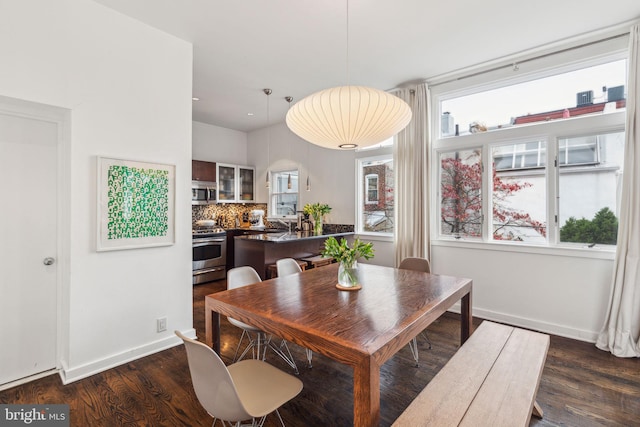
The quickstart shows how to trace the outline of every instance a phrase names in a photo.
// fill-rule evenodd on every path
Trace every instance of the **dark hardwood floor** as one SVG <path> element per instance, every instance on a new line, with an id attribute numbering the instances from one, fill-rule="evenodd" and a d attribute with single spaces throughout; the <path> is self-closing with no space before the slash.
<path id="1" fill-rule="evenodd" d="M 178 346 L 64 386 L 57 374 L 0 392 L 0 403 L 65 403 L 71 406 L 71 426 L 211 426 L 212 420 L 200 406 L 193 392 L 184 347 Z M 592 344 L 553 336 L 537 399 L 544 411 L 544 420 L 533 419 L 529 426 L 580 426 L 640 426 L 640 359 L 620 359 L 598 349 Z M 291 349 L 298 363 L 304 388 L 300 395 L 280 410 L 287 426 L 347 426 L 352 424 L 352 382 L 350 369 L 318 354 L 314 354 L 312 369 L 306 369 L 304 349 L 291 344 Z M 429 351 L 425 342 L 420 342 L 421 367 L 415 368 L 409 348 L 404 348 L 383 366 L 381 373 L 381 425 L 389 426 L 395 419 L 456 351 L 459 340 L 459 316 L 447 314 L 429 327 L 428 332 L 434 347 Z M 194 290 L 194 326 L 200 339 L 204 339 L 204 295 L 225 288 L 225 281 L 220 281 L 196 286 Z M 233 354 L 240 333 L 224 319 L 222 326 L 222 357 L 228 363 Z M 267 360 L 285 371 L 292 371 L 272 353 Z M 267 426 L 278 426 L 277 418 L 269 416 Z"/>

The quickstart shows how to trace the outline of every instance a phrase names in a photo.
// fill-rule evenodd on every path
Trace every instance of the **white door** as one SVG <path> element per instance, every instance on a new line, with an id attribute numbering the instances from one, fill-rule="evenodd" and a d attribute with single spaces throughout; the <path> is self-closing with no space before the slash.
<path id="1" fill-rule="evenodd" d="M 0 385 L 56 368 L 57 318 L 57 261 L 56 257 L 57 169 L 58 124 L 52 122 L 0 111 L 0 344 Z"/>

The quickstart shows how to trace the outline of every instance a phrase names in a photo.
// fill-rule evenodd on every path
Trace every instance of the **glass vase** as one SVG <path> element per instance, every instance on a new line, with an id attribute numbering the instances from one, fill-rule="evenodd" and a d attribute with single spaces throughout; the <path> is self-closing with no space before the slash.
<path id="1" fill-rule="evenodd" d="M 356 260 L 351 263 L 345 261 L 341 261 L 339 266 L 338 273 L 338 284 L 343 287 L 353 287 L 357 286 L 359 281 L 358 272 L 358 265 Z"/>
<path id="2" fill-rule="evenodd" d="M 322 221 L 322 216 L 318 215 L 319 216 L 314 216 L 314 234 L 317 235 L 322 235 L 323 230 Z"/>

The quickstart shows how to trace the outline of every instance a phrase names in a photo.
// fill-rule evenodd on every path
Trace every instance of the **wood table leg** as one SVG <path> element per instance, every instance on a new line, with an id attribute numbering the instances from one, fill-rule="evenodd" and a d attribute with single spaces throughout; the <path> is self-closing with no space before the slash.
<path id="1" fill-rule="evenodd" d="M 365 359 L 358 365 L 354 367 L 354 420 L 353 425 L 357 427 L 365 427 L 378 426 L 380 417 L 380 368 L 370 357 Z"/>
<path id="2" fill-rule="evenodd" d="M 211 308 L 208 304 L 207 298 L 205 296 L 205 341 L 207 345 L 211 347 L 220 355 L 220 317 L 219 313 L 215 312 Z"/>
<path id="3" fill-rule="evenodd" d="M 472 290 L 469 290 L 469 293 L 462 297 L 461 302 L 461 345 L 465 343 L 468 338 L 470 337 L 472 329 Z"/>
<path id="4" fill-rule="evenodd" d="M 537 401 L 534 401 L 533 409 L 532 411 L 532 415 L 538 418 L 542 419 L 543 417 L 543 411 Z"/>

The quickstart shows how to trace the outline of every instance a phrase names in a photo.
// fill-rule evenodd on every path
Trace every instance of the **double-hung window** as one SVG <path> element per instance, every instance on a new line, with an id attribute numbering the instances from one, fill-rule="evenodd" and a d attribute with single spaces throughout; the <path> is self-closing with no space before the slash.
<path id="1" fill-rule="evenodd" d="M 283 218 L 296 219 L 296 211 L 300 210 L 298 199 L 298 170 L 286 170 L 282 171 L 272 172 L 271 178 L 269 212 L 267 217 L 276 218 Z"/>
<path id="2" fill-rule="evenodd" d="M 356 151 L 356 186 L 357 190 L 356 215 L 356 233 L 367 235 L 370 238 L 376 236 L 380 237 L 384 240 L 389 239 L 393 236 L 395 223 L 394 166 L 392 148 L 393 138 L 375 147 Z"/>
<path id="3" fill-rule="evenodd" d="M 438 214 L 433 224 L 436 240 L 457 240 L 557 246 L 599 247 L 616 243 L 620 183 L 623 170 L 623 156 L 627 62 L 625 51 L 621 48 L 604 54 L 586 55 L 582 63 L 559 61 L 555 70 L 546 69 L 516 78 L 505 78 L 487 73 L 482 84 L 477 80 L 464 86 L 464 79 L 433 90 L 433 112 L 439 115 L 439 127 L 433 130 L 433 204 Z"/>

